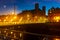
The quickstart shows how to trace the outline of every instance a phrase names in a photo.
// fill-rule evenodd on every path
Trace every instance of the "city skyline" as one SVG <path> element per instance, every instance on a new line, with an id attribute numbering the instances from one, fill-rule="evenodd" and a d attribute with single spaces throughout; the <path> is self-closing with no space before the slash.
<path id="1" fill-rule="evenodd" d="M 13 6 L 14 8 L 14 2 L 16 6 L 16 12 L 18 13 L 24 10 L 30 10 L 34 9 L 34 5 L 36 2 L 39 3 L 39 8 L 42 9 L 42 6 L 46 6 L 46 13 L 47 15 L 48 11 L 51 7 L 56 7 L 54 8 L 59 7 L 60 7 L 60 2 L 59 4 L 60 1 L 58 0 L 59 1 L 55 0 L 51 1 L 53 0 L 6 0 L 8 1 L 4 0 L 3 1 L 1 0 L 0 1 L 0 15 L 3 14 L 7 14 L 13 10 L 14 10 Z"/>

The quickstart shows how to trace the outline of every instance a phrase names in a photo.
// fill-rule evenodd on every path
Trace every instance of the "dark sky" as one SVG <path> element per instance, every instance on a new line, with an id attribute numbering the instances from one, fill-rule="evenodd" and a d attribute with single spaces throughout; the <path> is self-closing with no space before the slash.
<path id="1" fill-rule="evenodd" d="M 14 7 L 14 2 L 16 6 L 16 12 L 18 13 L 22 11 L 23 10 L 29 10 L 34 9 L 34 5 L 37 1 L 39 4 L 39 6 L 41 10 L 42 6 L 46 6 L 46 15 L 49 8 L 50 9 L 52 7 L 56 7 L 54 8 L 59 7 L 60 7 L 60 0 L 0 0 L 0 14 L 8 14 L 13 11 Z"/>

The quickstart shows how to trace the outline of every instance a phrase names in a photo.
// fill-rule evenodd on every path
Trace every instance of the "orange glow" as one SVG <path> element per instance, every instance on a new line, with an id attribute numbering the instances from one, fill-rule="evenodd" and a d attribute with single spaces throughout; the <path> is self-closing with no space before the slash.
<path id="1" fill-rule="evenodd" d="M 19 20 L 19 22 L 21 22 L 23 18 L 22 16 Z"/>
<path id="2" fill-rule="evenodd" d="M 37 18 L 37 16 L 34 17 Z"/>
<path id="3" fill-rule="evenodd" d="M 27 13 L 27 17 L 30 17 L 29 13 L 28 15 Z"/>
<path id="4" fill-rule="evenodd" d="M 47 20 L 45 17 L 41 16 L 40 17 L 36 15 L 33 17 L 32 16 L 32 15 L 27 14 L 26 17 L 22 16 L 18 17 L 17 15 L 10 15 L 6 16 L 2 19 L 0 19 L 0 25 L 11 25 L 15 24 L 13 25 L 18 24 L 23 24 L 36 23 L 46 23 L 46 19 Z M 3 19 L 4 19 L 4 20 L 3 21 Z M 2 20 L 2 21 L 1 22 L 1 20 Z"/>
<path id="5" fill-rule="evenodd" d="M 60 40 L 59 38 L 55 38 L 54 40 Z"/>
<path id="6" fill-rule="evenodd" d="M 13 34 L 13 32 L 10 33 Z"/>
<path id="7" fill-rule="evenodd" d="M 4 23 L 6 20 L 5 18 Z"/>
<path id="8" fill-rule="evenodd" d="M 11 15 L 14 15 L 14 13 L 13 11 Z"/>
<path id="9" fill-rule="evenodd" d="M 7 15 L 6 20 L 8 17 Z"/>
<path id="10" fill-rule="evenodd" d="M 13 20 L 14 19 L 9 20 L 12 22 Z"/>
<path id="11" fill-rule="evenodd" d="M 1 22 L 1 18 L 0 20 Z"/>
<path id="12" fill-rule="evenodd" d="M 54 16 L 54 20 L 57 22 L 59 22 L 60 18 L 60 16 L 56 16 L 55 18 Z"/>
<path id="13" fill-rule="evenodd" d="M 14 20 L 15 19 L 18 17 L 14 16 Z"/>
<path id="14" fill-rule="evenodd" d="M 55 17 L 56 20 L 60 20 L 60 17 Z"/>

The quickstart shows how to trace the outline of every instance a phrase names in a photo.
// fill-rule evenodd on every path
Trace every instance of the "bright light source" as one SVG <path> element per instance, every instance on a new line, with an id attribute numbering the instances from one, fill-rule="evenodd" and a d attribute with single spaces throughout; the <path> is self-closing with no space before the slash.
<path id="1" fill-rule="evenodd" d="M 22 37 L 22 33 L 20 33 L 20 37 Z"/>
<path id="2" fill-rule="evenodd" d="M 7 19 L 4 19 L 4 23 L 6 20 Z"/>
<path id="3" fill-rule="evenodd" d="M 6 20 L 8 17 L 7 15 Z"/>
<path id="4" fill-rule="evenodd" d="M 33 17 L 36 18 L 37 18 L 37 16 Z"/>
<path id="5" fill-rule="evenodd" d="M 60 18 L 60 17 L 57 17 L 54 19 L 59 20 Z"/>
<path id="6" fill-rule="evenodd" d="M 0 20 L 1 22 L 1 18 Z"/>
<path id="7" fill-rule="evenodd" d="M 30 17 L 29 13 L 28 15 L 27 13 L 27 17 Z"/>
<path id="8" fill-rule="evenodd" d="M 10 39 L 13 40 L 15 39 Z"/>
<path id="9" fill-rule="evenodd" d="M 3 32 L 6 33 L 6 30 Z"/>
<path id="10" fill-rule="evenodd" d="M 21 22 L 23 18 L 22 16 L 19 20 L 19 22 Z"/>
<path id="11" fill-rule="evenodd" d="M 60 40 L 59 38 L 55 38 L 54 40 Z"/>
<path id="12" fill-rule="evenodd" d="M 59 20 L 60 18 L 59 16 L 54 17 L 55 20 Z"/>
<path id="13" fill-rule="evenodd" d="M 27 18 L 28 21 L 30 18 Z"/>
<path id="14" fill-rule="evenodd" d="M 10 33 L 13 34 L 13 32 Z"/>
<path id="15" fill-rule="evenodd" d="M 14 22 L 14 24 L 17 24 L 17 22 Z"/>
<path id="16" fill-rule="evenodd" d="M 57 22 L 59 22 L 60 18 L 60 16 L 56 16 L 55 18 L 54 16 L 54 20 Z"/>
<path id="17" fill-rule="evenodd" d="M 12 12 L 12 15 L 14 15 L 14 12 Z"/>
<path id="18" fill-rule="evenodd" d="M 14 16 L 14 20 L 15 19 L 18 17 Z"/>
<path id="19" fill-rule="evenodd" d="M 9 20 L 12 22 L 13 20 L 14 19 Z"/>
<path id="20" fill-rule="evenodd" d="M 59 22 L 59 20 L 56 20 L 56 22 Z"/>

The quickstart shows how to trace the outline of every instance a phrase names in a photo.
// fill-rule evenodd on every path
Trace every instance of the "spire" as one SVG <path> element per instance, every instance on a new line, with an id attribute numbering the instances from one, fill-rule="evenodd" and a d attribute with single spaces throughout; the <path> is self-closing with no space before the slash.
<path id="1" fill-rule="evenodd" d="M 39 8 L 39 3 L 35 3 L 35 10 L 38 10 Z"/>

